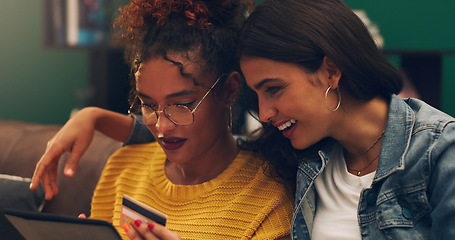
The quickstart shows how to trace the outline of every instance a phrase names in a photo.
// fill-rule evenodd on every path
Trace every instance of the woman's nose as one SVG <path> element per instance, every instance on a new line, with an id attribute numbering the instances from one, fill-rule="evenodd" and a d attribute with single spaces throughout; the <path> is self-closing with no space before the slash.
<path id="1" fill-rule="evenodd" d="M 155 125 L 156 128 L 159 132 L 164 133 L 175 128 L 176 126 L 176 124 L 171 121 L 165 114 L 164 111 L 157 111 L 157 121 Z"/>
<path id="2" fill-rule="evenodd" d="M 268 101 L 258 99 L 260 100 L 258 101 L 259 107 L 259 117 L 262 122 L 270 122 L 273 117 L 277 114 L 277 109 L 271 105 Z"/>

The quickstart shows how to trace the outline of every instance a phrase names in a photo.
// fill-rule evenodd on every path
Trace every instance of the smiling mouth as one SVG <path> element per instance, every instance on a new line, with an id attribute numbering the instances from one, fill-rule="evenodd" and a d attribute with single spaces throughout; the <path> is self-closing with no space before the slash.
<path id="1" fill-rule="evenodd" d="M 290 119 L 290 120 L 283 124 L 277 127 L 280 131 L 284 131 L 286 129 L 290 127 L 295 123 L 296 123 L 296 120 L 294 119 Z"/>

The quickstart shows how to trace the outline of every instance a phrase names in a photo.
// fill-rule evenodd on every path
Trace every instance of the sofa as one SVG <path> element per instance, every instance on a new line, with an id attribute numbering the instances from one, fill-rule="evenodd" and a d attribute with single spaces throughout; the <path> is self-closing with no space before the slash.
<path id="1" fill-rule="evenodd" d="M 48 125 L 10 120 L 4 120 L 0 119 L 0 175 L 5 176 L 11 176 L 19 181 L 9 181 L 5 184 L 0 184 L 0 197 L 10 201 L 0 200 L 0 204 L 6 202 L 19 203 L 25 196 L 43 202 L 37 210 L 42 212 L 70 216 L 77 216 L 81 213 L 85 213 L 89 216 L 90 211 L 91 197 L 106 161 L 111 154 L 121 147 L 121 143 L 110 138 L 98 132 L 96 132 L 91 145 L 82 157 L 80 161 L 78 170 L 73 178 L 68 178 L 63 175 L 63 167 L 70 153 L 64 154 L 61 159 L 59 165 L 57 186 L 58 184 L 59 194 L 49 201 L 45 201 L 42 189 L 32 192 L 28 188 L 29 181 L 33 174 L 35 166 L 45 150 L 48 140 L 57 133 L 61 126 L 57 125 Z"/>

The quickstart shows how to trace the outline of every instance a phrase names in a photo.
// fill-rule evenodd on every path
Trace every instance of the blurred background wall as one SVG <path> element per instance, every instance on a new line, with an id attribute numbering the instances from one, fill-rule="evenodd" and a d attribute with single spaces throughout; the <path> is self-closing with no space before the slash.
<path id="1" fill-rule="evenodd" d="M 105 46 L 58 46 L 45 42 L 47 31 L 45 21 L 50 19 L 44 0 L 0 0 L 0 118 L 44 123 L 63 124 L 68 118 L 73 109 L 87 105 L 96 105 L 121 112 L 126 112 L 127 74 L 125 75 L 125 67 L 121 61 L 121 52 L 117 49 L 111 49 Z M 453 79 L 455 75 L 455 16 L 452 12 L 455 8 L 455 0 L 435 0 L 431 1 L 415 0 L 385 0 L 379 1 L 345 0 L 352 9 L 363 9 L 371 22 L 377 26 L 384 41 L 384 51 L 392 62 L 398 67 L 404 69 L 404 74 L 415 81 L 421 98 L 455 117 L 455 83 Z M 63 0 L 63 2 L 73 2 L 76 0 Z M 110 21 L 109 13 L 105 17 Z M 110 87 L 109 91 L 102 90 Z"/>
<path id="2" fill-rule="evenodd" d="M 0 0 L 0 118 L 46 123 L 65 123 L 75 103 L 75 90 L 86 88 L 89 82 L 88 63 L 88 50 L 67 48 L 44 48 L 43 39 L 43 19 L 44 15 L 43 2 L 39 0 Z"/>
<path id="3" fill-rule="evenodd" d="M 431 1 L 417 0 L 402 0 L 398 1 L 390 0 L 375 1 L 355 0 L 344 0 L 351 9 L 361 9 L 365 11 L 371 21 L 377 25 L 384 39 L 384 49 L 390 60 L 399 68 L 405 68 L 406 75 L 417 85 L 421 98 L 438 108 L 450 114 L 455 117 L 455 27 L 455 16 L 453 12 L 455 8 L 455 0 L 435 0 Z"/>

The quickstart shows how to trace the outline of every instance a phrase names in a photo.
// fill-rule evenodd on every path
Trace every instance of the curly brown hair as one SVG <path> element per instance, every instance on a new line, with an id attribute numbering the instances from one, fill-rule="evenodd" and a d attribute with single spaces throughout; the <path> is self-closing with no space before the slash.
<path id="1" fill-rule="evenodd" d="M 174 61 L 168 57 L 168 53 L 177 53 L 187 57 L 187 59 L 200 65 L 202 70 L 217 76 L 234 71 L 238 71 L 239 67 L 235 52 L 240 28 L 245 20 L 249 0 L 132 0 L 120 9 L 120 14 L 114 22 L 114 26 L 118 31 L 118 35 L 122 37 L 125 48 L 125 58 L 131 69 L 131 87 L 130 102 L 136 99 L 134 74 L 142 62 L 153 57 L 161 57 L 179 66 L 182 75 L 192 77 L 184 72 L 183 64 Z"/>
<path id="2" fill-rule="evenodd" d="M 155 1 L 143 0 L 132 0 L 131 3 L 120 8 L 121 15 L 114 23 L 114 27 L 125 29 L 122 38 L 129 39 L 134 39 L 134 32 L 145 24 L 145 18 L 150 18 L 156 21 L 156 24 L 163 26 L 170 13 L 182 13 L 187 19 L 188 26 L 197 25 L 205 29 L 213 24 L 209 22 L 209 17 L 211 14 L 208 10 L 204 2 L 200 1 L 180 0 L 182 1 L 174 0 Z"/>
<path id="3" fill-rule="evenodd" d="M 165 56 L 165 52 L 188 52 L 199 48 L 202 58 L 208 57 L 208 62 L 216 62 L 214 58 L 222 58 L 226 56 L 216 55 L 211 59 L 208 55 L 212 52 L 234 52 L 238 32 L 245 19 L 248 0 L 151 0 L 131 0 L 131 2 L 120 8 L 120 14 L 114 22 L 114 27 L 122 37 L 127 50 L 127 59 L 130 64 L 158 54 Z"/>

